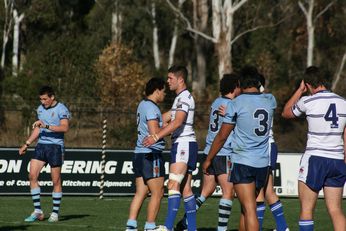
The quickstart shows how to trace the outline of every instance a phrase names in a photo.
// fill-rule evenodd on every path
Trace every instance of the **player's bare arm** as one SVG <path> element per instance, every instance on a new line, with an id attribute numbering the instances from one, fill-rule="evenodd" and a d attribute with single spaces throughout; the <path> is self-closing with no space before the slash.
<path id="1" fill-rule="evenodd" d="M 212 144 L 207 157 L 202 166 L 202 170 L 204 174 L 208 174 L 207 170 L 209 167 L 211 163 L 211 162 L 223 146 L 226 141 L 228 137 L 231 133 L 234 128 L 234 125 L 226 123 L 223 123 L 221 127 Z"/>
<path id="2" fill-rule="evenodd" d="M 32 126 L 34 128 L 38 127 L 39 128 L 45 128 L 55 132 L 64 132 L 64 133 L 68 131 L 69 129 L 69 120 L 67 119 L 61 119 L 60 121 L 60 125 L 58 126 L 49 125 L 44 123 L 43 121 L 39 120 L 35 121 Z"/>
<path id="3" fill-rule="evenodd" d="M 160 130 L 160 128 L 158 120 L 150 120 L 147 122 L 149 133 L 149 134 L 153 135 L 158 133 Z"/>
<path id="4" fill-rule="evenodd" d="M 162 114 L 163 126 L 164 127 L 168 125 L 168 124 L 171 120 L 171 112 L 170 110 Z"/>
<path id="5" fill-rule="evenodd" d="M 175 115 L 175 119 L 171 121 L 170 122 L 167 126 L 162 129 L 159 133 L 146 137 L 143 141 L 143 145 L 147 147 L 153 144 L 159 140 L 160 139 L 170 134 L 174 131 L 181 126 L 186 119 L 187 114 L 183 111 L 177 111 Z"/>
<path id="6" fill-rule="evenodd" d="M 296 91 L 288 101 L 285 105 L 282 113 L 282 117 L 287 118 L 285 119 L 295 118 L 295 116 L 292 111 L 292 108 L 294 105 L 307 90 L 307 88 L 304 82 L 304 80 L 302 80 L 299 87 Z"/>
<path id="7" fill-rule="evenodd" d="M 40 131 L 41 130 L 37 127 L 35 127 L 30 136 L 26 141 L 25 144 L 22 145 L 19 149 L 19 155 L 24 155 L 26 153 L 27 149 L 32 143 L 33 142 L 38 138 Z"/>

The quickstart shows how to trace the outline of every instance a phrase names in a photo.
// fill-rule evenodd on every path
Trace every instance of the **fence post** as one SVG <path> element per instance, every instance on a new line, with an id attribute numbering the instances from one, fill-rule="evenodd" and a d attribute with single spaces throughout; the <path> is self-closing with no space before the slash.
<path id="1" fill-rule="evenodd" d="M 105 118 L 102 123 L 102 147 L 101 164 L 101 171 L 100 184 L 100 188 L 99 199 L 103 199 L 103 197 L 104 189 L 103 191 L 104 185 L 104 181 L 105 165 L 106 151 L 107 131 L 107 118 Z"/>

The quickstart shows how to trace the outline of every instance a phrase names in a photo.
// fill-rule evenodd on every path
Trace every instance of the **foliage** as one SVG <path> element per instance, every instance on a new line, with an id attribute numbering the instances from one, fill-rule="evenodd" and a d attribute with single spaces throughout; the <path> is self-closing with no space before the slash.
<path id="1" fill-rule="evenodd" d="M 142 97 L 145 84 L 149 78 L 145 72 L 143 67 L 139 62 L 134 59 L 132 50 L 120 44 L 113 43 L 104 49 L 95 66 L 97 73 L 97 86 L 101 89 L 100 94 L 101 102 L 106 106 L 125 108 L 135 108 Z"/>

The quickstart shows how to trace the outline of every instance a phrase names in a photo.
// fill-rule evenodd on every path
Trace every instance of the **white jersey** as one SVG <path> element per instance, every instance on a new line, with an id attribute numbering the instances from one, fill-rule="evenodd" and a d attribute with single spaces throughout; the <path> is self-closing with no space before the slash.
<path id="1" fill-rule="evenodd" d="M 303 97 L 292 107 L 292 111 L 295 116 L 300 116 L 305 113 L 308 123 L 308 138 L 305 153 L 306 154 L 336 159 L 344 159 L 344 147 L 343 134 L 346 123 L 346 100 L 338 95 L 328 91 L 320 91 L 313 95 Z"/>
<path id="2" fill-rule="evenodd" d="M 271 123 L 271 128 L 269 132 L 269 144 L 274 143 L 275 142 L 274 138 L 273 129 L 273 119 Z"/>
<path id="3" fill-rule="evenodd" d="M 194 118 L 195 104 L 194 99 L 190 92 L 189 91 L 185 89 L 177 95 L 174 101 L 173 105 L 171 109 L 171 120 L 175 120 L 175 115 L 177 111 L 182 111 L 186 113 L 186 118 L 182 125 L 173 132 L 172 137 L 172 142 L 189 141 L 189 142 L 196 141 L 195 133 L 193 128 Z"/>

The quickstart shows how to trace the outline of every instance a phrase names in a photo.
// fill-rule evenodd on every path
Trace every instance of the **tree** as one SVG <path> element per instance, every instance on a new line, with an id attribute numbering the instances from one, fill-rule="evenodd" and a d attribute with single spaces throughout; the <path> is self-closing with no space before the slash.
<path id="1" fill-rule="evenodd" d="M 13 1 L 11 0 L 4 0 L 5 20 L 3 28 L 3 32 L 2 51 L 0 65 L 2 72 L 5 66 L 6 50 L 6 46 L 8 42 L 10 33 L 12 29 L 13 17 L 12 18 L 13 10 Z"/>
<path id="2" fill-rule="evenodd" d="M 18 71 L 19 55 L 19 44 L 20 38 L 19 40 L 20 30 L 20 24 L 24 17 L 24 13 L 18 15 L 18 13 L 16 9 L 14 9 L 13 14 L 14 23 L 13 34 L 13 45 L 12 64 L 12 74 L 13 76 L 17 76 Z"/>
<path id="3" fill-rule="evenodd" d="M 168 4 L 173 10 L 174 12 L 180 16 L 185 23 L 185 29 L 212 42 L 214 45 L 218 59 L 218 70 L 219 78 L 221 79 L 224 73 L 230 73 L 233 71 L 232 60 L 232 45 L 240 38 L 246 34 L 250 32 L 255 31 L 261 28 L 272 27 L 282 22 L 282 19 L 275 24 L 259 25 L 250 26 L 250 28 L 243 30 L 234 35 L 234 15 L 244 4 L 248 2 L 248 0 L 212 0 L 211 4 L 212 6 L 212 35 L 203 32 L 191 25 L 190 20 L 176 7 L 172 4 L 170 0 L 165 0 Z"/>
<path id="4" fill-rule="evenodd" d="M 315 17 L 314 14 L 315 0 L 305 0 L 304 3 L 301 1 L 297 2 L 304 15 L 306 19 L 306 25 L 308 36 L 307 55 L 307 59 L 306 63 L 307 67 L 312 66 L 313 64 L 314 55 L 313 55 L 315 43 L 315 24 L 318 18 L 324 14 L 334 3 L 334 1 L 331 2 L 318 13 L 317 13 Z"/>

